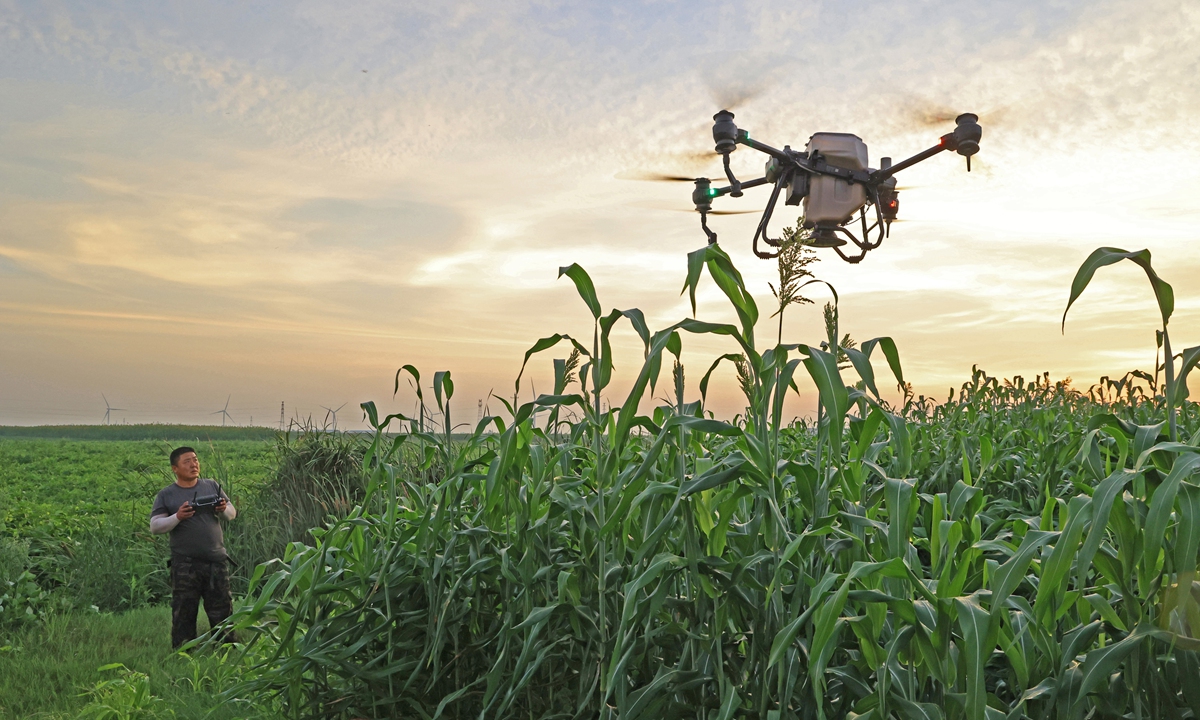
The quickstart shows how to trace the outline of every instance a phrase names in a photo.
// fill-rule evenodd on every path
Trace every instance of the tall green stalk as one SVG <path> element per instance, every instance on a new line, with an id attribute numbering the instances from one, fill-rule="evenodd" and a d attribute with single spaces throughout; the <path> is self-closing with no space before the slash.
<path id="1" fill-rule="evenodd" d="M 1162 399 L 1127 394 L 1108 404 L 1048 378 L 999 380 L 979 371 L 942 405 L 914 401 L 893 409 L 879 394 L 871 355 L 879 349 L 897 381 L 904 383 L 895 343 L 883 336 L 850 348 L 844 341 L 756 348 L 757 307 L 727 255 L 714 246 L 689 255 L 685 293 L 710 280 L 727 296 L 739 319 L 726 325 L 687 318 L 651 334 L 637 310 L 602 312 L 590 279 L 578 265 L 563 269 L 593 314 L 590 349 L 561 333 L 537 341 L 524 360 L 566 341 L 585 359 L 587 381 L 577 395 L 556 381 L 554 394 L 509 407 L 511 422 L 490 418 L 464 439 L 425 430 L 420 420 L 377 416 L 373 404 L 364 406 L 376 434 L 364 464 L 371 480 L 368 499 L 345 520 L 315 532 L 312 546 L 293 544 L 281 561 L 258 567 L 248 598 L 231 620 L 244 639 L 241 683 L 228 699 L 275 693 L 290 717 L 561 718 L 591 717 L 804 720 L 853 717 L 988 720 L 993 717 L 1186 717 L 1200 707 L 1194 694 L 1200 612 L 1190 591 L 1200 547 L 1200 433 L 1194 411 L 1179 413 L 1190 443 L 1160 439 Z M 681 364 L 671 401 L 646 413 L 667 352 L 678 362 L 684 338 L 700 333 L 731 343 L 699 382 L 700 403 L 685 403 Z M 610 334 L 624 317 L 643 341 L 644 359 L 623 402 L 606 417 L 600 400 L 612 377 Z M 709 383 L 721 362 L 745 362 L 748 411 L 734 423 L 704 413 Z M 820 432 L 783 422 L 782 407 L 801 363 L 820 397 Z M 558 429 L 534 430 L 535 410 L 579 412 Z M 448 404 L 452 386 L 447 373 L 433 383 Z M 1188 349 L 1181 367 L 1192 368 L 1200 354 Z M 1170 382 L 1186 387 L 1184 369 Z"/>

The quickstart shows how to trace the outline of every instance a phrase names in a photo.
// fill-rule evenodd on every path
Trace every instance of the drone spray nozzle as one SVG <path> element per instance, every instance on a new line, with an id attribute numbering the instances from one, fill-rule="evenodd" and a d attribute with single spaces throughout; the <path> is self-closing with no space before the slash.
<path id="1" fill-rule="evenodd" d="M 721 110 L 713 116 L 714 123 L 713 130 L 713 136 L 716 152 L 725 155 L 736 150 L 738 133 L 738 129 L 734 121 L 734 114 L 727 110 Z"/>
<path id="2" fill-rule="evenodd" d="M 815 248 L 836 248 L 846 245 L 847 241 L 838 236 L 837 232 L 831 227 L 818 225 L 810 233 L 807 244 Z"/>

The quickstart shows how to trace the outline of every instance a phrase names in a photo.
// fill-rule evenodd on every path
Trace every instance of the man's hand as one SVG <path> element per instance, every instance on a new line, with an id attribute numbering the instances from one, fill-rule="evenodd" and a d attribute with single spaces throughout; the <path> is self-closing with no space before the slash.
<path id="1" fill-rule="evenodd" d="M 214 508 L 214 512 L 219 515 L 224 513 L 228 506 L 228 503 L 224 497 L 221 497 L 218 501 Z"/>
<path id="2" fill-rule="evenodd" d="M 176 514 L 176 516 L 180 521 L 185 520 L 191 517 L 195 514 L 195 509 L 192 507 L 190 502 L 186 502 L 181 505 Z"/>

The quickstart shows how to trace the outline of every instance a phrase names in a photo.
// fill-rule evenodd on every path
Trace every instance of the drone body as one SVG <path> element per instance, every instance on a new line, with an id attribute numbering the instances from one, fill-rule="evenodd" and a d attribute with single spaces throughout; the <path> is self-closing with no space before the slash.
<path id="1" fill-rule="evenodd" d="M 853 134 L 822 132 L 812 135 L 803 151 L 793 151 L 788 145 L 779 150 L 751 139 L 748 132 L 736 127 L 733 113 L 723 109 L 714 116 L 713 136 L 716 152 L 722 155 L 729 186 L 716 189 L 708 178 L 696 178 L 692 197 L 710 243 L 716 242 L 716 234 L 707 227 L 707 214 L 712 211 L 712 200 L 723 195 L 740 198 L 744 190 L 763 185 L 773 185 L 772 193 L 754 236 L 753 247 L 756 256 L 771 259 L 778 254 L 758 249 L 760 239 L 769 247 L 779 247 L 780 241 L 767 236 L 767 227 L 779 197 L 783 193 L 787 205 L 804 205 L 806 243 L 816 247 L 832 247 L 845 261 L 859 263 L 870 250 L 877 248 L 888 234 L 899 208 L 895 174 L 944 150 L 954 150 L 965 157 L 970 171 L 970 157 L 978 152 L 982 131 L 975 114 L 965 113 L 956 117 L 956 130 L 941 137 L 937 145 L 894 165 L 888 157 L 881 158 L 879 169 L 868 168 L 867 146 Z M 739 144 L 768 154 L 764 176 L 744 183 L 738 181 L 730 168 L 729 157 Z M 852 243 L 858 248 L 858 255 L 847 254 L 842 248 Z M 862 227 L 858 236 L 849 226 L 857 217 Z M 868 226 L 868 210 L 872 206 L 875 210 L 875 221 Z"/>

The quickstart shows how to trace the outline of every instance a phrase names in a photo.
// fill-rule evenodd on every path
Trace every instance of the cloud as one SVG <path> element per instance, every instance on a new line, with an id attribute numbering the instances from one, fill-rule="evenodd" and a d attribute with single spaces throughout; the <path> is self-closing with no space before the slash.
<path id="1" fill-rule="evenodd" d="M 244 386 L 263 387 L 269 372 L 255 358 L 274 357 L 299 394 L 340 382 L 338 365 L 368 368 L 386 380 L 399 356 L 454 367 L 468 396 L 511 381 L 522 350 L 540 335 L 589 327 L 585 311 L 555 269 L 577 260 L 591 271 L 606 306 L 642 307 L 656 327 L 691 313 L 680 294 L 686 252 L 705 242 L 688 202 L 690 187 L 616 179 L 632 171 L 712 172 L 710 118 L 716 106 L 737 102 L 738 122 L 768 143 L 800 147 L 815 130 L 847 130 L 865 137 L 872 155 L 900 158 L 931 145 L 953 121 L 924 122 L 929 110 L 983 109 L 984 140 L 975 173 L 964 174 L 961 158 L 941 156 L 903 173 L 902 226 L 859 267 L 826 260 L 817 271 L 840 289 L 847 325 L 858 336 L 895 334 L 921 383 L 957 382 L 977 360 L 1028 374 L 1044 366 L 1076 374 L 1100 372 L 1141 352 L 1147 293 L 1133 273 L 1105 276 L 1073 314 L 1069 342 L 1054 334 L 1070 276 L 1096 245 L 1150 246 L 1163 276 L 1176 280 L 1181 328 L 1197 317 L 1184 282 L 1194 267 L 1198 142 L 1189 124 L 1197 109 L 1200 12 L 1187 2 L 969 5 L 950 3 L 805 3 L 771 1 L 740 9 L 718 2 L 580 6 L 576 2 L 299 4 L 290 6 L 6 3 L 0 5 L 0 87 L 13 108 L 0 121 L 0 261 L 6 323 L 81 333 L 100 344 L 110 330 L 146 338 L 162 327 L 225 329 L 242 344 L 195 351 L 212 362 L 245 361 Z M 713 220 L 765 309 L 773 268 L 748 256 L 754 215 Z M 111 350 L 111 377 L 166 386 L 178 371 Z M 699 297 L 699 316 L 721 319 L 731 312 L 717 289 L 705 284 Z M 798 340 L 820 335 L 818 311 L 797 310 L 787 324 Z M 762 156 L 742 149 L 733 158 L 740 177 L 761 173 Z M 765 193 L 749 194 L 722 207 L 761 208 Z M 65 346 L 32 333 L 29 342 L 60 354 Z M 777 226 L 795 220 L 790 208 L 777 212 Z M 21 367 L 37 376 L 34 350 Z M 718 345 L 694 338 L 698 351 Z"/>

